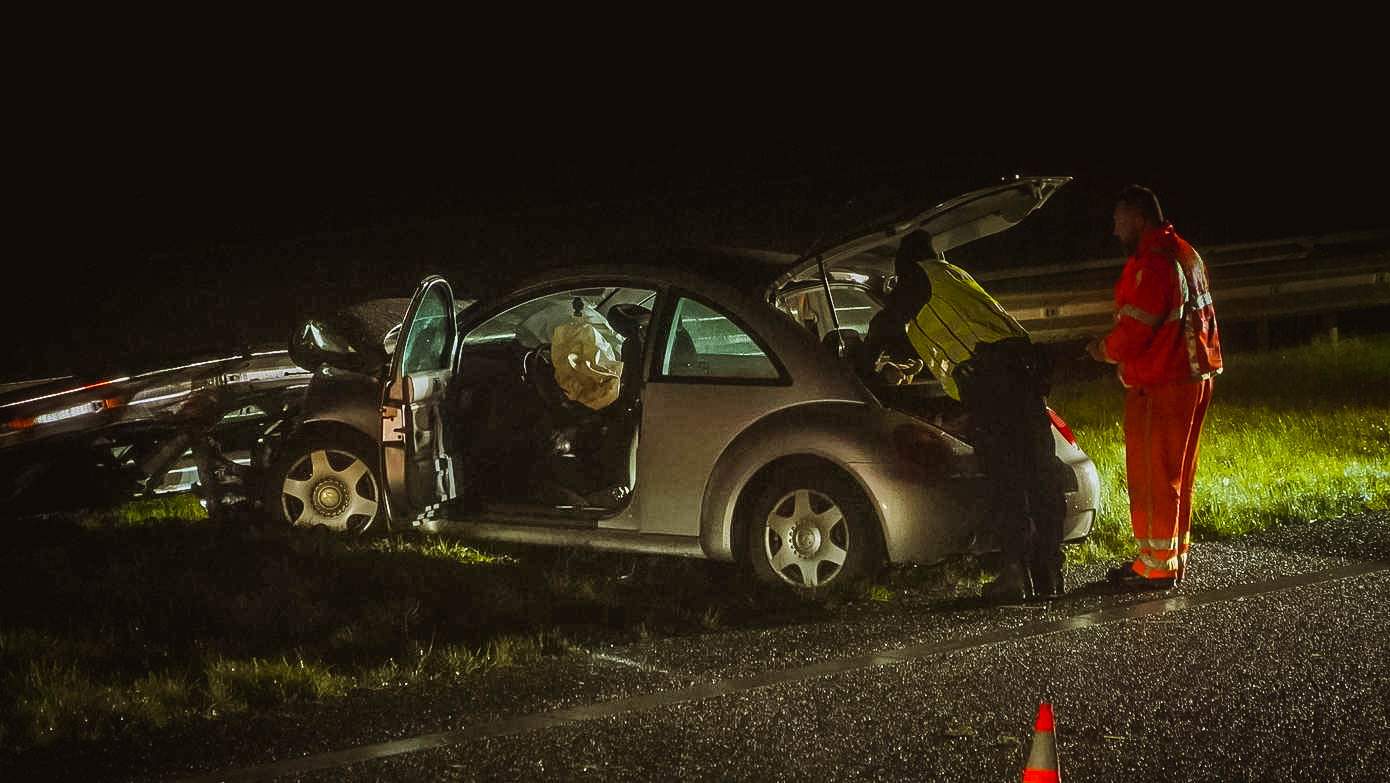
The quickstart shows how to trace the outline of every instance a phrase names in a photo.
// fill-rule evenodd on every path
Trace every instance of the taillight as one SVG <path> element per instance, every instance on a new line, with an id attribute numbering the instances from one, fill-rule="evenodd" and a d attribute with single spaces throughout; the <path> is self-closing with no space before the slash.
<path id="1" fill-rule="evenodd" d="M 931 469 L 941 469 L 953 456 L 951 448 L 935 433 L 927 428 L 904 423 L 893 430 L 893 441 L 898 456 L 904 461 Z"/>
<path id="2" fill-rule="evenodd" d="M 1068 443 L 1072 445 L 1077 445 L 1076 438 L 1064 420 L 1053 410 L 1049 407 L 1047 412 L 1054 426 Z"/>

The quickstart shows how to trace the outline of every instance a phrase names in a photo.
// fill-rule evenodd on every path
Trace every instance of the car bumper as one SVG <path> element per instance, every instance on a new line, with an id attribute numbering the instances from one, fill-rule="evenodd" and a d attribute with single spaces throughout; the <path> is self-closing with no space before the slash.
<path id="1" fill-rule="evenodd" d="M 881 521 L 886 555 L 891 562 L 931 563 L 965 553 L 984 553 L 999 549 L 997 530 L 988 515 L 990 483 L 979 473 L 926 476 L 921 466 L 899 463 L 857 463 L 851 466 Z M 1066 512 L 1062 527 L 1063 542 L 1073 543 L 1083 540 L 1091 533 L 1099 507 L 1099 482 L 1096 468 L 1090 459 L 1083 456 L 1066 463 L 1076 481 L 1075 488 L 1066 492 Z"/>

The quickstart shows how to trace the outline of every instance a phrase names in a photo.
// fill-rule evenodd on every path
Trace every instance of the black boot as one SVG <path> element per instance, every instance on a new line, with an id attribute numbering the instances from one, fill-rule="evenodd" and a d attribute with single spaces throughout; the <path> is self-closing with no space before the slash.
<path id="1" fill-rule="evenodd" d="M 1142 576 L 1133 570 L 1132 564 L 1126 563 L 1110 569 L 1107 574 L 1106 580 L 1107 584 L 1119 589 L 1134 591 L 1160 591 L 1172 589 L 1177 586 L 1175 577 L 1147 578 Z"/>
<path id="2" fill-rule="evenodd" d="M 1033 596 L 1033 589 L 1028 570 L 1021 561 L 1013 561 L 1005 565 L 995 580 L 983 586 L 981 593 L 983 599 L 996 603 L 1015 603 L 1031 600 Z"/>
<path id="3" fill-rule="evenodd" d="M 1058 552 L 1034 557 L 1030 564 L 1030 573 L 1033 589 L 1034 598 L 1041 600 L 1053 600 L 1059 598 L 1065 594 L 1065 586 L 1062 565 L 1062 554 Z"/>

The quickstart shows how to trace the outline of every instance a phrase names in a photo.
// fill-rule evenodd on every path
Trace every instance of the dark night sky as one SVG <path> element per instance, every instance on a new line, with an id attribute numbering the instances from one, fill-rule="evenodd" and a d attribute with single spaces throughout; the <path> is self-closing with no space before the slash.
<path id="1" fill-rule="evenodd" d="M 549 260 L 571 251 L 590 257 L 609 243 L 698 236 L 696 214 L 713 215 L 728 238 L 800 248 L 818 233 L 838 233 L 857 218 L 911 200 L 936 201 L 1013 174 L 1070 174 L 1077 180 L 1046 208 L 1054 214 L 1021 239 L 1054 259 L 1117 254 L 1109 239 L 1109 211 L 1117 188 L 1131 180 L 1154 186 L 1180 231 L 1201 244 L 1385 226 L 1387 155 L 1375 127 L 1332 115 L 1196 112 L 1184 117 L 1089 110 L 1059 104 L 1051 113 L 958 111 L 949 117 L 886 109 L 862 110 L 826 123 L 794 105 L 752 112 L 750 103 L 611 110 L 574 100 L 521 112 L 513 102 L 440 118 L 308 106 L 287 114 L 270 107 L 253 117 L 205 106 L 195 111 L 152 110 L 105 123 L 100 134 L 69 122 L 49 135 L 24 164 L 34 176 L 21 229 L 23 268 L 64 281 L 55 295 L 24 296 L 12 285 L 6 327 L 20 348 L 0 379 L 76 369 L 93 361 L 159 357 L 176 345 L 203 348 L 224 333 L 251 340 L 282 340 L 295 314 L 345 298 L 403 294 L 424 271 L 444 271 L 462 288 L 469 272 L 524 265 L 528 252 Z"/>

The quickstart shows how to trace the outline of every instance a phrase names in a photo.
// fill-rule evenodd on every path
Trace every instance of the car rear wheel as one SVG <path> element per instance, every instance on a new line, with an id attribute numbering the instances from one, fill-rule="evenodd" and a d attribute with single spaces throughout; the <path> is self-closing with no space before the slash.
<path id="1" fill-rule="evenodd" d="M 383 514 L 381 489 L 374 467 L 376 461 L 363 453 L 362 447 L 344 440 L 327 438 L 307 441 L 289 446 L 273 466 L 268 476 L 265 508 L 276 521 L 303 527 L 324 527 L 334 531 L 359 534 L 371 529 Z"/>
<path id="2" fill-rule="evenodd" d="M 818 597 L 845 589 L 873 572 L 882 559 L 875 515 L 860 491 L 847 477 L 828 469 L 781 471 L 762 488 L 748 518 L 748 556 L 755 575 L 765 582 L 786 587 L 808 597 Z"/>

